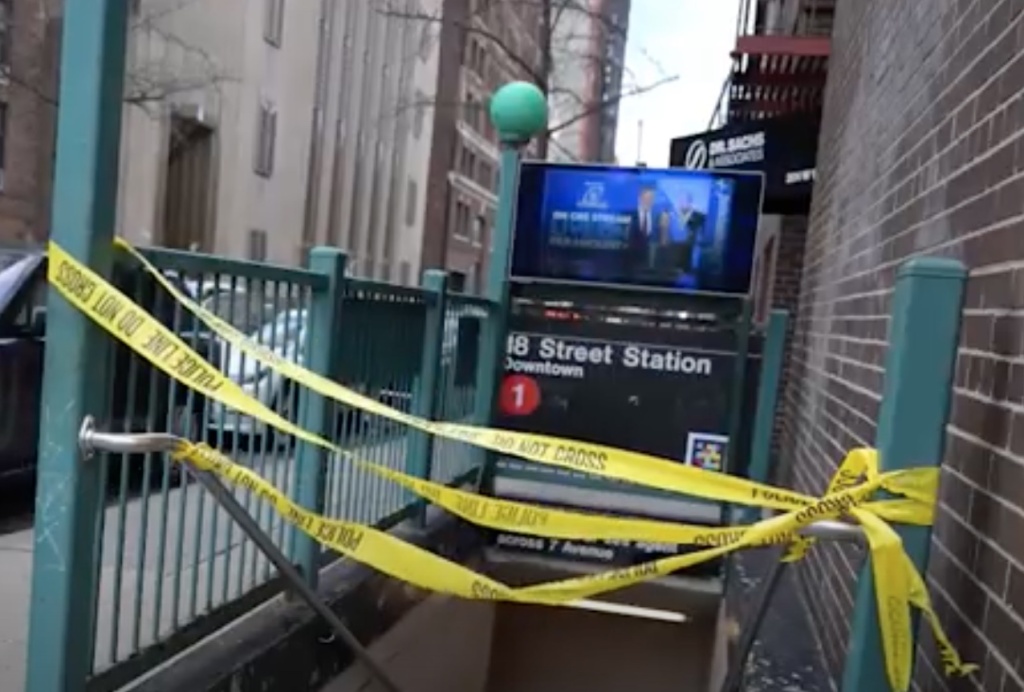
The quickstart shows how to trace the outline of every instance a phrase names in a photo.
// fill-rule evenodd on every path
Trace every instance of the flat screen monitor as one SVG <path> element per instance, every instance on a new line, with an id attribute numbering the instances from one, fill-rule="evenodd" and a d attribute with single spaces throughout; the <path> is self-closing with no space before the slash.
<path id="1" fill-rule="evenodd" d="M 757 173 L 675 169 L 659 169 L 525 162 L 521 169 L 517 201 L 511 273 L 512 279 L 597 284 L 611 284 L 648 288 L 732 294 L 748 294 L 763 191 L 763 174 Z"/>

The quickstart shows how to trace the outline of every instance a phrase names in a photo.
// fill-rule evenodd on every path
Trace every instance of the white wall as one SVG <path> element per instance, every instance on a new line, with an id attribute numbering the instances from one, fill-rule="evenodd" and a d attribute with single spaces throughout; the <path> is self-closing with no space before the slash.
<path id="1" fill-rule="evenodd" d="M 170 116 L 176 107 L 202 113 L 203 121 L 214 128 L 216 141 L 215 218 L 212 252 L 239 257 L 247 256 L 251 229 L 267 231 L 269 260 L 292 265 L 300 260 L 305 209 L 322 1 L 318 0 L 285 1 L 284 34 L 279 48 L 264 41 L 265 0 L 142 0 L 130 37 L 129 77 L 164 72 L 188 87 L 143 107 L 125 105 L 123 121 L 118 232 L 142 244 L 153 242 L 160 215 L 164 169 L 166 165 Z M 377 11 L 380 0 L 336 3 L 325 33 L 330 57 L 326 74 L 317 207 L 314 222 L 314 244 L 337 244 L 348 251 L 357 274 L 418 282 L 427 171 L 434 110 L 426 107 L 420 132 L 414 132 L 415 100 L 432 101 L 436 88 L 438 63 L 437 24 L 384 16 Z M 260 99 L 273 103 L 278 113 L 273 175 L 261 178 L 253 170 Z M 423 13 L 440 13 L 441 0 L 420 0 Z M 411 206 L 412 224 L 406 223 L 407 201 Z M 409 202 L 410 179 L 415 185 L 415 198 Z M 429 41 L 421 41 L 425 25 Z"/>

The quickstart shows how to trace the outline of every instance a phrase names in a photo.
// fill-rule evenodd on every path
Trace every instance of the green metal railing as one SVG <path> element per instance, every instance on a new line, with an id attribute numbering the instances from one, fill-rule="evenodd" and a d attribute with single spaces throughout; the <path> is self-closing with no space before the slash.
<path id="1" fill-rule="evenodd" d="M 343 254 L 318 247 L 308 269 L 292 269 L 169 250 L 146 250 L 146 255 L 162 272 L 207 308 L 278 353 L 402 411 L 466 422 L 472 418 L 481 325 L 491 310 L 487 300 L 445 294 L 445 289 L 409 288 L 345 278 Z M 275 569 L 202 489 L 189 484 L 168 459 L 159 454 L 129 455 L 99 455 L 107 501 L 96 512 L 94 625 L 91 636 L 93 689 L 113 689 L 197 641 L 280 590 Z M 257 420 L 201 397 L 159 372 L 122 346 L 110 350 L 107 428 L 113 431 L 167 431 L 213 444 L 307 506 L 331 516 L 387 528 L 412 515 L 417 505 L 406 492 L 344 459 L 279 434 Z M 214 335 L 127 259 L 118 258 L 114 280 L 131 296 L 260 401 L 293 422 L 327 437 L 363 460 L 448 482 L 459 482 L 481 464 L 482 456 L 463 444 L 426 442 L 398 424 L 322 399 L 265 368 Z M 338 558 L 310 541 L 244 490 L 234 495 L 314 585 L 321 565 Z M 438 349 L 427 349 L 428 324 L 441 325 Z M 429 380 L 432 396 L 419 386 Z"/>

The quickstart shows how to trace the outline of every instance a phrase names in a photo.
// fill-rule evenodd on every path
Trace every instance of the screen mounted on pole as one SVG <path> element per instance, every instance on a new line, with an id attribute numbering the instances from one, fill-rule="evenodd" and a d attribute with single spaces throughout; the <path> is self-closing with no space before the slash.
<path id="1" fill-rule="evenodd" d="M 616 284 L 644 288 L 667 289 L 744 295 L 748 292 L 763 191 L 762 173 L 553 164 L 526 161 L 521 167 L 511 271 L 512 279 L 599 284 Z"/>

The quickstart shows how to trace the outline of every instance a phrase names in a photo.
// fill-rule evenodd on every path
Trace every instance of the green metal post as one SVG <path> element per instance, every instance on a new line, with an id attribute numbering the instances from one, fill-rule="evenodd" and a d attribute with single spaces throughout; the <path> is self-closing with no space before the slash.
<path id="1" fill-rule="evenodd" d="M 752 326 L 752 302 L 745 299 L 736 323 L 736 355 L 734 363 L 729 409 L 728 440 L 723 470 L 728 473 L 735 473 L 736 461 L 743 420 L 750 337 Z"/>
<path id="2" fill-rule="evenodd" d="M 108 384 L 105 365 L 110 341 L 84 316 L 52 290 L 47 300 L 47 344 L 44 365 L 28 654 L 26 692 L 81 692 L 92 667 L 91 657 L 94 623 L 96 517 L 102 506 L 99 463 L 83 463 L 77 448 L 78 431 L 86 414 L 103 415 Z M 66 251 L 104 276 L 110 274 L 117 196 L 121 113 L 128 4 L 121 0 L 66 0 L 64 11 L 52 236 Z"/>
<path id="3" fill-rule="evenodd" d="M 422 283 L 428 297 L 420 370 L 417 378 L 411 412 L 418 417 L 434 420 L 438 401 L 439 373 L 441 362 L 447 300 L 447 272 L 427 269 L 424 274 Z M 412 431 L 406 468 L 408 474 L 429 480 L 432 471 L 433 437 L 421 431 Z M 425 519 L 425 512 L 420 512 L 417 519 L 422 523 Z M 409 494 L 410 502 L 416 498 Z"/>
<path id="4" fill-rule="evenodd" d="M 347 257 L 344 252 L 332 247 L 316 247 L 311 250 L 309 264 L 310 269 L 326 276 L 329 282 L 326 290 L 313 292 L 308 320 L 307 346 L 308 368 L 330 379 L 337 379 L 340 373 L 343 287 Z M 296 462 L 295 499 L 300 505 L 317 512 L 323 512 L 325 506 L 327 451 L 302 440 L 298 446 Z M 325 398 L 303 386 L 300 391 L 298 414 L 299 425 L 329 439 L 333 438 L 334 408 Z M 308 584 L 315 589 L 318 582 L 321 548 L 315 540 L 293 526 L 292 560 L 300 569 Z"/>
<path id="5" fill-rule="evenodd" d="M 940 258 L 916 258 L 904 264 L 898 272 L 893 299 L 882 403 L 880 409 L 876 442 L 883 471 L 941 464 L 959 337 L 961 307 L 967 272 L 961 262 Z M 866 563 L 861 572 L 842 684 L 842 692 L 877 692 L 890 689 L 885 671 L 871 566 Z M 912 561 L 922 572 L 927 565 L 931 532 L 929 527 L 898 526 L 897 530 Z"/>
<path id="6" fill-rule="evenodd" d="M 497 383 L 505 353 L 506 328 L 508 305 L 508 278 L 514 229 L 515 203 L 522 149 L 530 139 L 545 128 L 547 120 L 546 99 L 536 86 L 523 82 L 514 82 L 504 86 L 493 95 L 490 105 L 490 116 L 501 141 L 500 171 L 497 209 L 490 260 L 488 264 L 485 296 L 494 303 L 491 313 L 482 325 L 480 354 L 477 371 L 474 413 L 474 423 L 489 425 L 492 419 Z"/>
<path id="7" fill-rule="evenodd" d="M 517 185 L 521 143 L 503 143 L 500 160 L 500 178 L 497 215 L 493 232 L 494 238 L 487 276 L 485 296 L 493 302 L 490 313 L 481 326 L 481 344 L 476 381 L 474 422 L 480 425 L 490 425 L 492 417 L 497 385 L 505 350 L 505 342 L 508 302 L 507 279 L 512 239 L 514 218 L 514 196 Z"/>
<path id="8" fill-rule="evenodd" d="M 751 439 L 750 460 L 748 468 L 748 477 L 752 480 L 766 483 L 770 474 L 771 444 L 779 392 L 784 364 L 785 341 L 788 322 L 788 313 L 783 310 L 773 310 L 770 315 L 763 342 L 757 404 Z"/>

